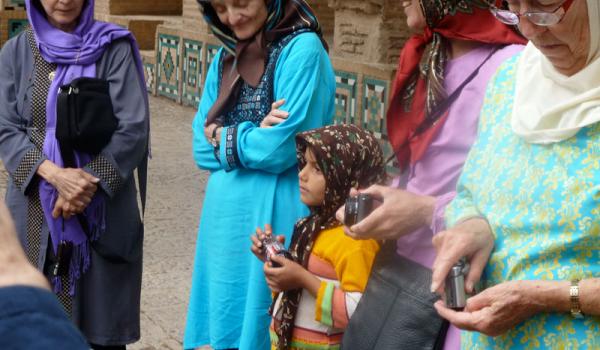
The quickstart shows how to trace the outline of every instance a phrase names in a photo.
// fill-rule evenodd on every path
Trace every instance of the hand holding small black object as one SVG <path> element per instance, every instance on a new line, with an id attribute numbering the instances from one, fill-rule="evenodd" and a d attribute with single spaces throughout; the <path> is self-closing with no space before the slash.
<path id="1" fill-rule="evenodd" d="M 55 277 L 62 276 L 68 276 L 70 264 L 73 248 L 73 242 L 61 241 L 58 246 L 56 257 L 57 260 L 53 267 L 52 275 Z"/>
<path id="2" fill-rule="evenodd" d="M 368 194 L 364 193 L 361 193 L 356 196 L 349 197 L 346 201 L 345 206 L 344 221 L 344 225 L 350 227 L 354 225 L 362 220 L 366 217 L 374 210 L 377 199 Z"/>
<path id="3" fill-rule="evenodd" d="M 261 241 L 263 249 L 265 253 L 266 260 L 271 262 L 272 266 L 277 267 L 281 267 L 281 265 L 271 260 L 271 257 L 277 255 L 285 257 L 287 259 L 292 259 L 291 254 L 287 251 L 282 243 L 277 240 L 274 236 L 270 235 L 265 235 Z"/>

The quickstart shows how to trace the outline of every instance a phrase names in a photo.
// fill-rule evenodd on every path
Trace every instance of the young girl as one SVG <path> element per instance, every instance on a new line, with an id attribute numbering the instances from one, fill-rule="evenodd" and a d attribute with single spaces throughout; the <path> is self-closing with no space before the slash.
<path id="1" fill-rule="evenodd" d="M 275 296 L 272 308 L 271 343 L 273 349 L 339 349 L 344 330 L 365 288 L 374 258 L 380 248 L 375 240 L 353 240 L 344 234 L 341 224 L 335 218 L 335 211 L 343 205 L 351 188 L 364 188 L 374 184 L 384 182 L 386 178 L 381 148 L 372 134 L 354 125 L 338 125 L 325 127 L 301 133 L 296 136 L 298 164 L 300 169 L 299 182 L 302 202 L 310 208 L 310 215 L 295 224 L 290 250 L 293 261 L 277 255 L 265 264 L 264 269 L 267 282 Z M 257 257 L 264 261 L 260 240 L 266 235 L 258 228 L 257 235 L 252 237 L 253 243 L 252 250 Z M 266 234 L 270 234 L 268 226 Z"/>

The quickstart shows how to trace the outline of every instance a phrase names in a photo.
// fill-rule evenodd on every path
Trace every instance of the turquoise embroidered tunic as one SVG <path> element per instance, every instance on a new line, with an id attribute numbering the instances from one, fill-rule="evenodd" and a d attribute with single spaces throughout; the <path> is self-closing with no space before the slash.
<path id="1" fill-rule="evenodd" d="M 316 34 L 302 33 L 290 38 L 283 38 L 279 45 L 275 44 L 270 52 L 264 77 L 256 90 L 245 85 L 233 111 L 225 116 L 220 145 L 216 153 L 203 134 L 207 113 L 216 100 L 219 86 L 219 64 L 223 50 L 218 53 L 209 69 L 199 109 L 193 123 L 193 145 L 194 159 L 200 168 L 211 172 L 207 185 L 199 229 L 190 300 L 184 339 L 184 348 L 189 349 L 209 344 L 215 349 L 235 348 L 253 350 L 269 349 L 269 316 L 267 312 L 271 302 L 271 295 L 265 281 L 262 263 L 252 255 L 250 237 L 257 227 L 271 223 L 275 234 L 286 234 L 288 244 L 296 220 L 306 215 L 308 210 L 300 200 L 294 138 L 296 133 L 331 123 L 334 109 L 335 78 L 328 56 Z M 272 101 L 283 98 L 287 101 L 280 109 L 290 112 L 287 120 L 271 128 L 258 128 L 259 123 L 270 110 Z"/>
<path id="2" fill-rule="evenodd" d="M 575 136 L 562 142 L 545 145 L 527 143 L 512 132 L 510 121 L 513 102 L 518 55 L 506 62 L 489 85 L 480 120 L 478 139 L 472 149 L 459 182 L 457 197 L 446 210 L 448 228 L 462 220 L 475 216 L 484 216 L 488 221 L 495 237 L 495 246 L 482 279 L 483 286 L 487 287 L 511 280 L 565 280 L 600 277 L 600 123 L 584 128 Z M 462 348 L 469 349 L 600 349 L 600 318 L 589 316 L 582 320 L 573 319 L 569 314 L 544 313 L 539 314 L 517 326 L 504 335 L 494 338 L 477 333 L 462 332 Z"/>

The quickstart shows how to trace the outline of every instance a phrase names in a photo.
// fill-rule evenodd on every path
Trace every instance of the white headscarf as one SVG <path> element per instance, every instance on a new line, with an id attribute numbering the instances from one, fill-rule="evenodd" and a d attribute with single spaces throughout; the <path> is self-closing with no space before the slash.
<path id="1" fill-rule="evenodd" d="M 515 97 L 511 122 L 513 131 L 528 142 L 542 144 L 555 143 L 572 137 L 582 128 L 600 121 L 600 0 L 587 0 L 590 32 L 590 50 L 586 67 L 572 76 L 568 77 L 558 72 L 547 58 L 530 42 L 524 50 L 518 63 L 516 80 Z"/>

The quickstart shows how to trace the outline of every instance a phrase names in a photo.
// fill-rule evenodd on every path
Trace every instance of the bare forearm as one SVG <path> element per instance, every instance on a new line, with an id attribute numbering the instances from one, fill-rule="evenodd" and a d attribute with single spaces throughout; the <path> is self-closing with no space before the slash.
<path id="1" fill-rule="evenodd" d="M 559 313 L 568 313 L 570 310 L 570 301 L 569 294 L 570 282 L 566 281 L 551 281 L 533 280 L 531 281 L 523 281 L 526 292 L 529 296 L 529 303 L 536 308 L 538 312 Z"/>
<path id="2" fill-rule="evenodd" d="M 570 290 L 571 283 L 568 281 L 529 281 L 527 287 L 532 295 L 532 300 L 539 302 L 541 308 L 541 312 L 569 313 L 571 309 Z M 595 278 L 593 279 L 586 279 L 579 282 L 579 293 L 580 309 L 584 315 L 600 315 L 600 279 Z"/>
<path id="3" fill-rule="evenodd" d="M 474 217 L 465 220 L 457 224 L 456 227 L 462 229 L 481 235 L 485 235 L 492 234 L 491 228 L 488 223 L 484 218 L 478 217 Z"/>
<path id="4" fill-rule="evenodd" d="M 418 211 L 421 215 L 422 226 L 431 226 L 431 221 L 432 223 L 436 202 L 436 198 L 431 196 L 421 196 L 417 202 L 417 207 L 420 208 Z"/>
<path id="5" fill-rule="evenodd" d="M 39 166 L 36 173 L 45 180 L 49 182 L 49 183 L 53 183 L 53 179 L 55 175 L 59 169 L 59 167 L 49 160 L 44 160 Z"/>
<path id="6" fill-rule="evenodd" d="M 312 296 L 316 298 L 321 284 L 321 281 L 315 276 L 310 272 L 307 270 L 305 270 L 305 274 L 303 276 L 303 288 L 307 290 Z"/>

